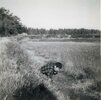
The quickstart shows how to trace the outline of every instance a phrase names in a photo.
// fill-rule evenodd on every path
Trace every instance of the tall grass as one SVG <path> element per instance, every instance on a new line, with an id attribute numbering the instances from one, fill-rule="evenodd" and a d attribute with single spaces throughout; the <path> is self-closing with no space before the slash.
<path id="1" fill-rule="evenodd" d="M 36 42 L 28 38 L 22 39 L 20 39 L 16 37 L 13 39 L 12 38 L 0 38 L 0 100 L 34 100 L 32 99 L 39 100 L 50 100 L 86 100 L 84 99 L 91 100 L 100 100 L 101 96 L 100 84 L 101 82 L 100 75 L 101 77 L 100 56 L 99 43 L 90 43 L 81 42 L 83 43 L 75 42 Z M 40 67 L 44 65 L 47 61 L 51 61 L 52 60 L 59 61 L 63 63 L 64 67 L 61 72 L 57 75 L 53 77 L 53 81 L 52 82 L 46 77 L 40 73 Z"/>
<path id="2" fill-rule="evenodd" d="M 35 76 L 31 71 L 30 73 L 31 68 L 31 64 L 29 60 L 28 59 L 27 55 L 25 54 L 17 43 L 16 41 L 13 41 L 9 39 L 3 38 L 0 40 L 0 100 L 14 100 L 13 95 L 14 95 L 14 91 L 16 91 L 16 89 L 23 87 L 25 85 L 27 85 L 31 83 L 33 79 L 33 86 L 36 86 L 38 83 L 38 81 Z M 34 79 L 29 78 L 32 74 L 33 78 Z"/>

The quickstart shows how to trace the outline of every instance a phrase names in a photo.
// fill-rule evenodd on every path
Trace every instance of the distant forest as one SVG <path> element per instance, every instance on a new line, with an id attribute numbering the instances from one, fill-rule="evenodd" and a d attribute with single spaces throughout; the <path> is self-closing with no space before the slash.
<path id="1" fill-rule="evenodd" d="M 1 9 L 0 7 L 0 36 L 8 36 L 17 35 L 23 33 L 27 33 L 29 35 L 33 35 L 37 37 L 52 38 L 50 37 L 61 38 L 65 38 L 63 37 L 68 38 L 100 38 L 100 32 L 99 30 L 89 29 L 82 29 L 84 28 L 80 29 L 52 29 L 48 30 L 44 29 L 39 29 L 29 28 L 24 25 L 21 23 L 19 18 L 11 13 L 10 12 L 10 11 L 2 7 Z"/>
<path id="2" fill-rule="evenodd" d="M 58 30 L 54 29 L 47 30 L 45 29 L 38 29 L 28 28 L 27 31 L 28 29 L 27 33 L 33 35 L 38 35 L 40 38 L 40 36 L 49 38 L 49 37 L 64 38 L 64 37 L 67 38 L 100 38 L 100 31 L 98 30 L 90 29 L 92 30 L 86 29 L 81 28 L 83 29 L 56 29 Z"/>

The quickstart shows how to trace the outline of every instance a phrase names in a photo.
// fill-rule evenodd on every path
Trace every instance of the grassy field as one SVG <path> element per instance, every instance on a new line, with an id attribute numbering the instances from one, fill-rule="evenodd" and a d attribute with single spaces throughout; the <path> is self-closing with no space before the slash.
<path id="1" fill-rule="evenodd" d="M 101 81 L 100 77 L 101 77 L 100 56 L 100 47 L 98 42 L 72 42 L 70 41 L 66 42 L 60 41 L 62 42 L 56 42 L 34 41 L 33 39 L 25 38 L 26 39 L 16 40 L 5 40 L 9 42 L 6 43 L 4 40 L 0 41 L 1 45 L 2 43 L 2 47 L 0 49 L 0 79 L 0 94 L 3 94 L 0 96 L 0 100 L 40 100 L 41 97 L 41 100 L 55 100 L 57 99 L 53 96 L 56 95 L 59 100 L 100 100 L 101 96 L 101 89 L 100 91 L 101 85 Z M 48 61 L 60 61 L 64 66 L 61 72 L 57 75 L 53 77 L 53 82 L 51 82 L 45 77 L 41 75 L 39 71 L 40 67 L 44 65 Z M 12 99 L 12 94 L 16 97 Z M 45 94 L 49 94 L 46 98 Z M 36 98 L 35 95 L 39 95 Z M 53 93 L 54 95 L 50 94 Z M 44 83 L 45 87 L 43 85 Z M 25 92 L 26 96 L 24 94 Z M 4 62 L 2 61 L 5 60 Z M 7 83 L 10 82 L 9 84 Z"/>
<path id="2" fill-rule="evenodd" d="M 99 88 L 101 87 L 100 82 L 101 84 L 101 78 L 100 80 L 101 75 L 100 58 L 100 47 L 98 42 L 55 42 L 57 41 L 53 42 L 40 42 L 30 41 L 26 42 L 26 40 L 20 43 L 23 43 L 21 44 L 25 50 L 29 50 L 31 54 L 32 51 L 36 57 L 36 60 L 40 62 L 54 61 L 59 61 L 63 63 L 64 67 L 61 73 L 60 73 L 55 77 L 53 78 L 53 82 L 55 83 L 59 90 L 60 90 L 64 93 L 65 97 L 69 94 L 70 100 L 86 100 L 84 99 L 91 100 L 99 100 L 101 96 L 101 94 Z M 27 45 L 29 46 L 26 46 Z"/>

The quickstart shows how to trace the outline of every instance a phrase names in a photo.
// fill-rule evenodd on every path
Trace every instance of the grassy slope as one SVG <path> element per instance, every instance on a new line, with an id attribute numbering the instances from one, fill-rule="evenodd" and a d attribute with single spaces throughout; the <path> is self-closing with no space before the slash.
<path id="1" fill-rule="evenodd" d="M 22 95 L 15 91 L 18 91 L 24 88 L 21 87 L 25 87 L 26 95 L 29 95 L 29 92 L 34 93 L 36 90 L 33 92 L 34 87 L 39 84 L 43 83 L 49 90 L 53 92 L 53 94 L 57 95 L 58 99 L 63 100 L 86 100 L 84 99 L 91 100 L 99 100 L 101 96 L 101 92 L 99 88 L 101 87 L 100 83 L 101 81 L 99 77 L 101 76 L 101 70 L 99 62 L 100 58 L 99 52 L 99 44 L 97 43 L 84 43 L 86 42 L 80 43 L 70 42 L 66 43 L 62 42 L 46 42 L 34 42 L 30 39 L 26 38 L 25 39 L 21 39 L 17 38 L 18 41 L 10 39 L 10 40 L 6 38 L 2 38 L 1 40 L 0 38 L 0 100 L 14 100 L 14 96 L 13 95 L 17 96 L 21 96 L 21 98 L 20 99 L 16 98 L 16 100 L 21 100 L 23 96 L 23 92 L 24 91 L 20 91 Z M 53 82 L 52 82 L 45 77 L 40 74 L 39 69 L 41 66 L 45 64 L 48 60 L 53 60 L 60 61 L 64 64 L 64 68 L 63 71 L 53 78 Z M 38 90 L 42 89 L 46 92 L 46 89 L 41 87 L 41 88 L 37 87 Z M 45 98 L 42 100 L 46 100 L 48 99 L 43 96 Z M 40 94 L 41 92 L 36 91 Z M 42 96 L 43 95 L 45 94 L 40 95 Z M 29 89 L 32 88 L 31 90 Z"/>

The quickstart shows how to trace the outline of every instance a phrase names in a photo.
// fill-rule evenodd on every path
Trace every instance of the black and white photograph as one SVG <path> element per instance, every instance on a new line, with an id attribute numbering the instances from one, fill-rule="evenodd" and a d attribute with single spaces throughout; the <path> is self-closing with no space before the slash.
<path id="1" fill-rule="evenodd" d="M 100 45 L 101 25 L 100 27 L 101 19 L 100 21 L 101 13 L 101 0 L 0 0 L 0 100 L 101 100 L 101 68 L 100 61 L 101 53 L 100 49 L 101 43 Z"/>

